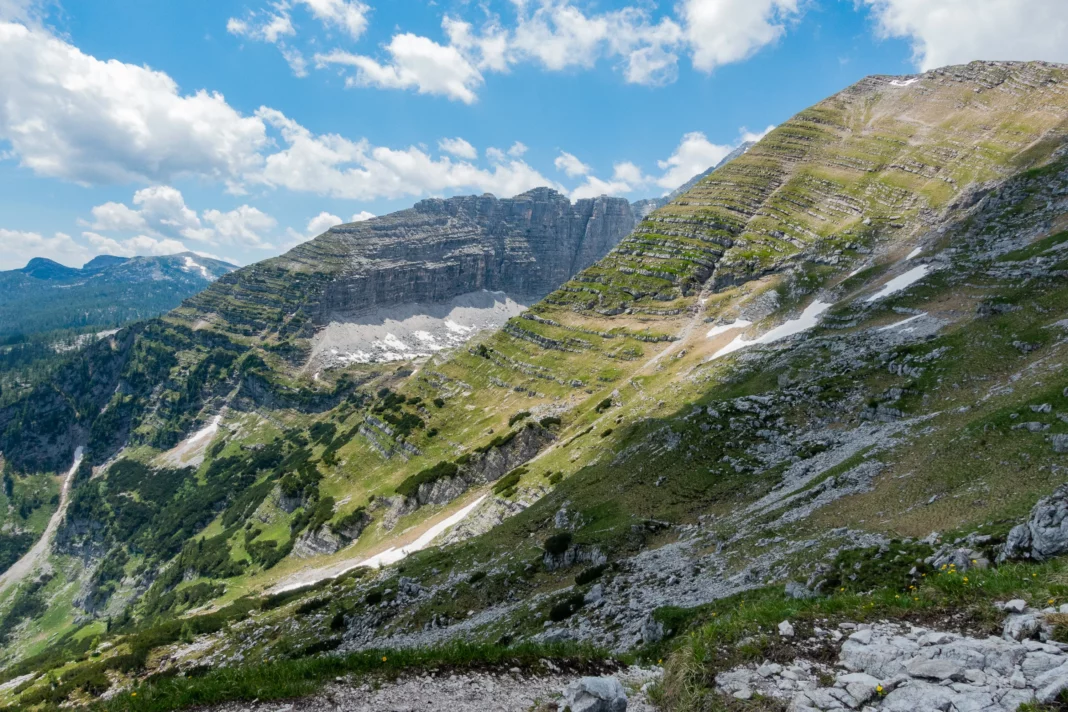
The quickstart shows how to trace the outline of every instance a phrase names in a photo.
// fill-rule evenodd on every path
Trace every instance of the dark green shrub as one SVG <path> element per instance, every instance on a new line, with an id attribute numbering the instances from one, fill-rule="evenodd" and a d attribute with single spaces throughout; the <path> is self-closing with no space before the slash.
<path id="1" fill-rule="evenodd" d="M 588 568 L 579 573 L 575 578 L 576 584 L 581 586 L 592 582 L 600 578 L 604 572 L 608 569 L 608 564 L 602 564 L 597 566 Z"/>
<path id="2" fill-rule="evenodd" d="M 412 497 L 417 493 L 420 485 L 433 483 L 440 479 L 454 477 L 458 472 L 459 468 L 457 464 L 450 462 L 442 461 L 433 466 L 407 478 L 396 488 L 396 492 L 406 497 Z"/>
<path id="3" fill-rule="evenodd" d="M 569 618 L 584 606 L 584 598 L 582 594 L 577 593 L 570 596 L 566 599 L 558 603 L 551 608 L 549 616 L 553 622 L 560 622 Z"/>
<path id="4" fill-rule="evenodd" d="M 543 427 L 548 428 L 561 425 L 562 423 L 561 418 L 554 416 L 548 416 L 541 419 L 538 423 Z"/>
<path id="5" fill-rule="evenodd" d="M 603 400 L 595 407 L 595 411 L 599 414 L 611 408 L 613 404 L 612 398 L 610 397 Z"/>
<path id="6" fill-rule="evenodd" d="M 509 419 L 508 424 L 509 428 L 513 427 L 517 423 L 522 421 L 531 416 L 530 411 L 523 411 L 513 414 Z"/>

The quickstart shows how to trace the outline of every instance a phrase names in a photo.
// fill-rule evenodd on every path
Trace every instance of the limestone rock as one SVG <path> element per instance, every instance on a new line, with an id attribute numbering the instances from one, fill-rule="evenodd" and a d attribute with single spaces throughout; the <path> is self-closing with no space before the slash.
<path id="1" fill-rule="evenodd" d="M 621 683 L 615 677 L 584 677 L 569 684 L 564 692 L 564 701 L 566 706 L 570 708 L 572 712 L 626 712 L 628 701 Z"/>

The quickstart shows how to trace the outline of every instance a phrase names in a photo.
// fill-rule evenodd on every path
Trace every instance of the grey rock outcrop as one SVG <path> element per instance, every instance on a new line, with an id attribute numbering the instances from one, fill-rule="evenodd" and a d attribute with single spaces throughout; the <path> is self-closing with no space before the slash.
<path id="1" fill-rule="evenodd" d="M 1052 436 L 1052 444 L 1055 453 L 1062 454 L 1068 454 L 1068 435 L 1062 434 Z"/>
<path id="2" fill-rule="evenodd" d="M 336 553 L 348 543 L 329 528 L 324 526 L 313 532 L 309 531 L 300 535 L 294 543 L 292 554 L 298 558 L 310 558 L 316 556 Z"/>
<path id="3" fill-rule="evenodd" d="M 571 202 L 568 198 L 548 188 L 538 188 L 507 200 L 488 195 L 422 200 L 412 208 L 362 222 L 337 226 L 286 254 L 229 274 L 188 303 L 200 312 L 223 315 L 231 325 L 258 328 L 271 326 L 261 320 L 264 306 L 302 315 L 283 329 L 305 336 L 332 320 L 355 316 L 374 308 L 402 304 L 436 302 L 483 289 L 532 296 L 545 295 L 605 255 L 634 229 L 636 220 L 630 205 L 625 199 L 604 197 Z"/>
<path id="4" fill-rule="evenodd" d="M 999 560 L 1030 558 L 1041 561 L 1068 552 L 1068 485 L 1062 485 L 1049 496 L 1040 500 L 1032 510 L 1027 522 L 1013 528 L 1008 536 Z"/>
<path id="5" fill-rule="evenodd" d="M 628 701 L 622 685 L 615 677 L 584 677 L 569 684 L 564 692 L 564 705 L 573 712 L 626 712 Z"/>
<path id="6" fill-rule="evenodd" d="M 800 658 L 787 665 L 769 663 L 739 667 L 715 676 L 720 692 L 745 700 L 758 696 L 787 702 L 789 712 L 860 709 L 890 712 L 915 712 L 919 710 L 1011 712 L 1026 703 L 1053 701 L 1068 685 L 1068 646 L 1025 639 L 978 638 L 908 626 L 882 624 L 864 627 L 851 635 L 841 647 L 837 667 Z M 839 631 L 818 631 L 823 638 L 833 639 Z"/>

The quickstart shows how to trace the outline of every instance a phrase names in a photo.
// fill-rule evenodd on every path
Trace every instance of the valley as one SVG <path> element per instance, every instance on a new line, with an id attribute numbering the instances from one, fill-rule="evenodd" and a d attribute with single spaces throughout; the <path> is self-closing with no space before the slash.
<path id="1" fill-rule="evenodd" d="M 620 198 L 572 201 L 546 188 L 502 200 L 489 196 L 424 200 L 408 211 L 336 227 L 284 255 L 226 274 L 161 317 L 124 327 L 76 351 L 28 391 L 0 406 L 7 537 L 29 554 L 0 577 L 0 704 L 16 709 L 88 704 L 115 710 L 245 709 L 274 700 L 340 698 L 372 707 L 420 676 L 470 675 L 466 684 L 524 692 L 508 680 L 552 678 L 545 691 L 574 680 L 568 671 L 620 672 L 635 709 L 904 709 L 927 678 L 859 646 L 929 647 L 928 633 L 966 644 L 1005 634 L 1010 656 L 1049 655 L 1048 669 L 1027 668 L 1018 686 L 990 662 L 946 674 L 989 710 L 1041 702 L 1065 648 L 1063 559 L 1068 543 L 1041 507 L 1061 512 L 1068 443 L 1068 68 L 1050 63 L 974 62 L 904 78 L 871 76 L 795 116 L 647 215 Z M 54 500 L 16 519 L 15 497 L 69 471 Z M 848 699 L 833 690 L 854 690 L 845 670 L 876 681 Z M 1028 633 L 1010 632 L 1011 615 L 1033 616 Z"/>

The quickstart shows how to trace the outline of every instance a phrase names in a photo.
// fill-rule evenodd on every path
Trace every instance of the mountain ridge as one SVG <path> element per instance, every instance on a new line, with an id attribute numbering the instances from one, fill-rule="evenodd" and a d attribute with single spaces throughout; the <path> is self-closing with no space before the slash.
<path id="1" fill-rule="evenodd" d="M 356 654 L 385 646 L 427 648 L 459 639 L 552 645 L 569 639 L 621 651 L 665 652 L 663 639 L 678 635 L 665 683 L 714 692 L 717 668 L 715 614 L 734 622 L 764 658 L 780 650 L 745 616 L 744 595 L 770 601 L 761 626 L 780 614 L 783 584 L 809 580 L 822 617 L 874 586 L 891 591 L 877 615 L 891 615 L 902 591 L 941 595 L 918 577 L 932 530 L 975 534 L 987 526 L 992 547 L 1060 478 L 1068 385 L 1064 378 L 1068 215 L 1068 68 L 1046 63 L 981 63 L 926 72 L 912 80 L 870 77 L 786 121 L 754 147 L 651 215 L 607 254 L 494 333 L 415 364 L 359 364 L 306 375 L 286 360 L 284 341 L 315 329 L 323 300 L 273 300 L 268 280 L 243 290 L 247 321 L 212 322 L 220 296 L 116 336 L 133 346 L 98 345 L 88 366 L 99 370 L 95 395 L 57 378 L 56 410 L 32 413 L 58 422 L 50 464 L 68 457 L 61 445 L 89 429 L 92 465 L 76 489 L 54 558 L 57 574 L 24 600 L 74 589 L 85 606 L 55 609 L 97 634 L 104 616 L 122 617 L 123 642 L 136 640 L 138 625 L 158 636 L 128 678 L 207 665 L 235 668 L 327 650 Z M 235 630 L 182 644 L 176 619 L 193 626 L 209 602 Z M 416 541 L 458 510 L 470 512 L 447 550 L 414 551 Z M 5 458 L 25 471 L 34 428 L 23 424 L 24 443 L 11 439 L 15 412 L 0 411 Z M 378 229 L 371 224 L 308 247 L 304 254 L 352 255 L 346 243 Z M 262 314 L 297 302 L 312 305 L 302 324 L 285 312 L 279 329 Z M 360 562 L 386 559 L 413 548 L 402 568 L 358 568 Z M 884 549 L 906 551 L 903 568 L 881 558 Z M 80 413 L 55 418 L 65 399 L 82 404 Z M 882 579 L 864 567 L 867 560 L 887 563 Z M 321 569 L 322 581 L 299 577 Z"/>

